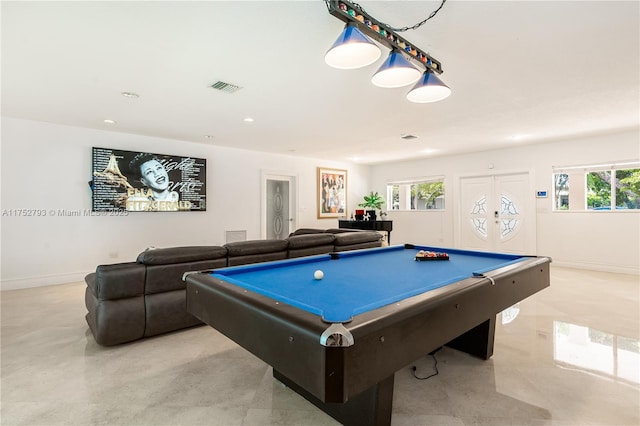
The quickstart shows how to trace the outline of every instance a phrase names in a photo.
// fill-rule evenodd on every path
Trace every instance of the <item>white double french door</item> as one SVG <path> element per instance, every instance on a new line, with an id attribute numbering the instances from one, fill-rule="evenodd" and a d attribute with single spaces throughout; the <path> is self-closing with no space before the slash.
<path id="1" fill-rule="evenodd" d="M 459 219 L 459 246 L 465 249 L 522 254 L 535 254 L 535 208 L 528 173 L 510 174 L 460 178 Z"/>

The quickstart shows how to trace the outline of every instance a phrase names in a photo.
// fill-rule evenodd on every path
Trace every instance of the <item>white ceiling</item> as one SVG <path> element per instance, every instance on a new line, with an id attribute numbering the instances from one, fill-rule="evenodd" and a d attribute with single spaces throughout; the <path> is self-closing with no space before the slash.
<path id="1" fill-rule="evenodd" d="M 325 65 L 323 57 L 345 25 L 329 14 L 323 0 L 299 1 L 96 2 L 92 1 L 53 2 L 2 1 L 2 115 L 48 122 L 291 155 L 368 164 L 482 150 L 637 128 L 640 120 L 639 1 L 448 1 L 435 18 L 416 30 L 403 33 L 405 38 L 443 63 L 443 79 L 454 93 L 441 103 L 415 104 L 404 99 L 409 88 L 383 89 L 373 86 L 369 79 L 386 56 L 388 48 L 376 64 L 357 70 L 337 70 Z M 379 20 L 398 27 L 416 24 L 439 6 L 440 0 L 428 1 L 359 1 L 368 13 Z M 208 87 L 219 80 L 244 87 L 229 95 Z M 138 100 L 122 97 L 123 91 L 138 93 Z M 418 139 L 402 140 L 401 134 L 415 134 Z M 253 117 L 254 123 L 243 122 L 244 117 Z M 116 120 L 116 124 L 104 124 L 104 119 Z"/>

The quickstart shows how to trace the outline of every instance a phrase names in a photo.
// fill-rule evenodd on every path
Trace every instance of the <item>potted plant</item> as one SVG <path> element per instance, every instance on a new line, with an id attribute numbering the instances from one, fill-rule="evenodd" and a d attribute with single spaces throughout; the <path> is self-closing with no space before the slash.
<path id="1" fill-rule="evenodd" d="M 358 206 L 363 207 L 368 210 L 366 212 L 369 216 L 369 220 L 376 220 L 376 210 L 380 210 L 382 206 L 385 202 L 384 198 L 376 192 L 372 192 L 368 195 L 364 195 L 364 202 L 359 204 Z"/>

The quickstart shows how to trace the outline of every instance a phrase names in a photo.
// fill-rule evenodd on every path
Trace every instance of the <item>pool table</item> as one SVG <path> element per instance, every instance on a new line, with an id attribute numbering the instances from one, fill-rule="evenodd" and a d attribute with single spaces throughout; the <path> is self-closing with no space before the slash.
<path id="1" fill-rule="evenodd" d="M 187 311 L 219 331 L 273 367 L 274 376 L 343 424 L 350 425 L 389 425 L 391 420 L 394 373 L 419 358 L 445 345 L 484 359 L 493 355 L 496 314 L 550 285 L 549 258 L 407 245 L 394 246 L 346 252 L 189 273 L 185 274 Z M 416 254 L 421 250 L 447 253 L 448 260 L 416 261 Z M 325 275 L 321 280 L 313 277 L 318 269 Z"/>

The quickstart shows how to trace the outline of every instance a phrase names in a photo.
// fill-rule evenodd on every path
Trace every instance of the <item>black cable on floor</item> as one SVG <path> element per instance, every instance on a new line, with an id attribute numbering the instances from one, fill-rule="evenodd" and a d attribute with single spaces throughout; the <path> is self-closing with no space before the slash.
<path id="1" fill-rule="evenodd" d="M 416 372 L 417 371 L 417 367 L 416 366 L 412 366 L 412 373 L 414 377 L 415 378 L 419 380 L 425 380 L 435 376 L 439 374 L 439 372 L 437 366 L 438 362 L 436 357 L 435 354 L 442 348 L 442 346 L 429 354 L 432 358 L 433 358 L 434 362 L 433 368 L 436 372 L 425 377 L 419 377 Z"/>

